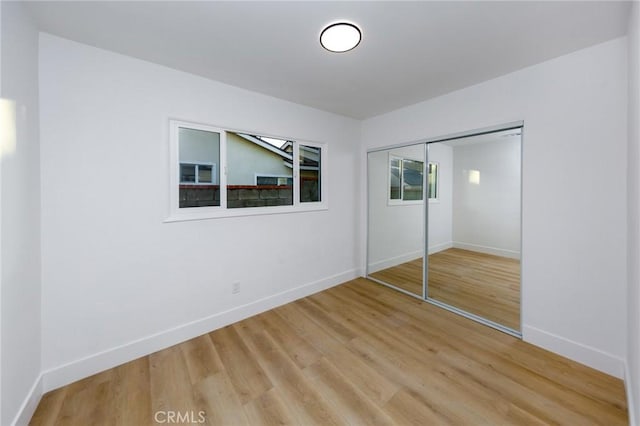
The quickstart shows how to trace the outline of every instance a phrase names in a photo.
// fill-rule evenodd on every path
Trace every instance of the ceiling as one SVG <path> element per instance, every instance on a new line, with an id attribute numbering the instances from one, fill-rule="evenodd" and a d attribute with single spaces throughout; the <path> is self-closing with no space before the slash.
<path id="1" fill-rule="evenodd" d="M 536 2 L 519 1 L 381 2 L 300 2 L 240 1 L 227 2 L 145 1 L 131 2 L 46 1 L 27 3 L 43 31 L 66 38 L 156 63 L 236 86 L 327 111 L 360 119 L 367 118 L 453 91 L 586 47 L 624 35 L 630 6 L 629 2 L 602 1 Z M 339 54 L 326 52 L 319 44 L 319 35 L 323 27 L 342 18 L 360 25 L 363 33 L 362 43 L 352 52 Z"/>

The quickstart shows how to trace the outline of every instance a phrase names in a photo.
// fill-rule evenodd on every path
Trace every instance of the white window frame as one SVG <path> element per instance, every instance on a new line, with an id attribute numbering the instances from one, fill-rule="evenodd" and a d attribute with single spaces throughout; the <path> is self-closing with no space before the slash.
<path id="1" fill-rule="evenodd" d="M 250 131 L 219 127 L 172 119 L 169 123 L 169 213 L 164 222 L 168 223 L 185 221 L 247 216 L 328 210 L 328 148 L 327 144 L 274 135 L 258 131 Z M 227 208 L 227 132 L 257 135 L 293 141 L 293 205 L 261 207 Z M 220 168 L 219 185 L 220 196 L 220 206 L 190 207 L 179 208 L 180 165 L 179 158 L 179 128 L 185 128 L 218 133 L 220 137 L 219 170 Z M 320 169 L 321 201 L 315 202 L 300 202 L 299 157 L 299 145 L 321 148 Z"/>

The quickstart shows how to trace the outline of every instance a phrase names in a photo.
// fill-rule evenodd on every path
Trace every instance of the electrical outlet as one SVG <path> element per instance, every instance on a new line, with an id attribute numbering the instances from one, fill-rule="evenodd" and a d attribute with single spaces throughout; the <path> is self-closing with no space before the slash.
<path id="1" fill-rule="evenodd" d="M 236 282 L 232 284 L 232 294 L 236 294 L 240 292 L 240 282 Z"/>

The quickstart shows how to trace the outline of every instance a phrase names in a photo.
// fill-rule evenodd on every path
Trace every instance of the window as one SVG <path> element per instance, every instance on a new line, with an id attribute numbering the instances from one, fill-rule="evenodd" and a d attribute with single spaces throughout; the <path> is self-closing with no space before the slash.
<path id="1" fill-rule="evenodd" d="M 300 145 L 299 150 L 300 180 L 300 201 L 304 203 L 311 202 L 317 202 L 321 201 L 321 167 L 322 147 L 316 146 Z"/>
<path id="2" fill-rule="evenodd" d="M 171 214 L 168 221 L 304 210 L 326 209 L 326 196 L 324 187 L 326 145 L 306 142 L 300 143 L 290 139 L 267 137 L 248 132 L 239 132 L 171 120 L 171 162 L 172 166 L 171 187 Z"/>
<path id="3" fill-rule="evenodd" d="M 393 156 L 389 156 L 389 204 L 414 204 L 423 200 L 424 162 L 419 160 L 404 158 Z M 428 169 L 427 191 L 429 200 L 436 200 L 438 197 L 438 164 L 429 162 Z"/>
<path id="4" fill-rule="evenodd" d="M 219 178 L 216 166 L 219 162 L 220 156 L 220 132 L 193 128 L 179 127 L 178 132 L 179 144 L 178 148 L 179 158 L 179 208 L 211 207 L 220 205 Z"/>
<path id="5" fill-rule="evenodd" d="M 184 163 L 180 163 L 180 184 L 214 184 L 213 178 L 215 174 L 215 164 L 202 164 Z"/>
<path id="6" fill-rule="evenodd" d="M 293 186 L 293 178 L 286 176 L 256 176 L 256 186 L 267 186 L 271 185 L 276 186 Z"/>
<path id="7" fill-rule="evenodd" d="M 227 208 L 248 208 L 293 205 L 293 156 L 292 152 L 293 142 L 282 139 L 266 138 L 256 135 L 234 132 L 227 132 Z M 278 179 L 285 184 L 278 186 Z M 291 185 L 286 184 L 290 179 Z"/>

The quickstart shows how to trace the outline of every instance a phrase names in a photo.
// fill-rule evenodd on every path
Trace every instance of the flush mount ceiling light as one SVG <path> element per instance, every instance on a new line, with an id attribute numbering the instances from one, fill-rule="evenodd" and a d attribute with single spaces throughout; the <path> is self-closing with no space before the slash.
<path id="1" fill-rule="evenodd" d="M 320 43 L 326 50 L 338 53 L 350 51 L 356 47 L 361 42 L 361 31 L 356 25 L 345 22 L 339 22 L 328 26 L 323 30 L 320 36 Z"/>

